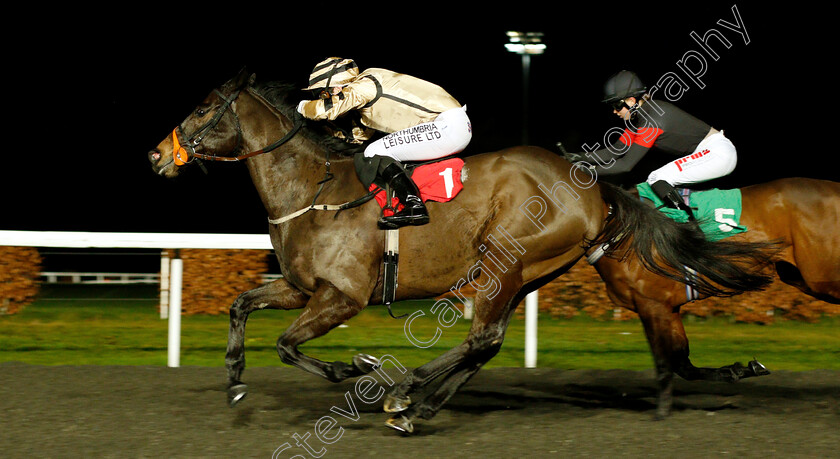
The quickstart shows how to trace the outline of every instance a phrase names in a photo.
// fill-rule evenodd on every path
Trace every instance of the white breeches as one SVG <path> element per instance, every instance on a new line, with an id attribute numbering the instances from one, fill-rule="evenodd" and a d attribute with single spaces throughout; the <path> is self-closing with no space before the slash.
<path id="1" fill-rule="evenodd" d="M 466 113 L 466 106 L 448 110 L 438 115 L 434 121 L 421 124 L 392 133 L 370 144 L 364 152 L 365 157 L 380 156 L 387 156 L 402 162 L 407 161 L 422 161 L 433 160 L 460 152 L 466 148 L 472 138 L 472 131 L 470 121 Z"/>
<path id="2" fill-rule="evenodd" d="M 685 185 L 703 182 L 724 176 L 732 172 L 737 164 L 737 155 L 735 147 L 729 139 L 725 137 L 722 131 L 708 136 L 698 145 L 693 153 L 673 161 L 650 173 L 647 182 L 651 184 L 660 180 L 664 180 L 673 186 L 680 185 Z"/>

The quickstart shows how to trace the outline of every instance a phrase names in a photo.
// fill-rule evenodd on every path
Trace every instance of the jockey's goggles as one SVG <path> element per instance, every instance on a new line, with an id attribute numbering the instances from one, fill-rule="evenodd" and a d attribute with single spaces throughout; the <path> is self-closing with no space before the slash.
<path id="1" fill-rule="evenodd" d="M 627 105 L 624 99 L 616 101 L 615 101 L 611 103 L 612 108 L 616 111 L 620 111 L 624 108 L 628 106 Z"/>

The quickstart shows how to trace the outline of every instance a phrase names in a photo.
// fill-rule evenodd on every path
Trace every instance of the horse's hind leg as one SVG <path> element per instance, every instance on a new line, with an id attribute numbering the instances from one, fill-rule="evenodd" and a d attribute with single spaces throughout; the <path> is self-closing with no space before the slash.
<path id="1" fill-rule="evenodd" d="M 500 289 L 493 294 L 488 290 L 483 291 L 477 286 L 479 293 L 476 298 L 475 307 L 476 313 L 467 339 L 461 344 L 411 373 L 385 399 L 385 411 L 397 413 L 386 422 L 387 426 L 410 434 L 413 430 L 412 421 L 416 418 L 431 419 L 451 397 L 488 361 L 498 353 L 502 346 L 506 330 L 516 306 L 523 297 L 517 293 L 522 288 L 521 271 L 521 264 L 517 263 L 514 268 L 508 271 L 500 280 Z M 436 389 L 419 402 L 412 405 L 409 394 L 427 385 L 435 379 L 445 374 L 444 379 Z"/>
<path id="2" fill-rule="evenodd" d="M 282 278 L 246 292 L 237 297 L 230 309 L 230 324 L 228 342 L 225 362 L 228 373 L 228 401 L 231 407 L 239 402 L 246 394 L 246 387 L 240 380 L 245 367 L 244 338 L 247 319 L 251 312 L 263 309 L 295 309 L 303 307 L 306 303 L 308 297 L 289 284 L 286 280 Z"/>
<path id="3" fill-rule="evenodd" d="M 484 364 L 497 354 L 501 347 L 504 337 L 504 329 L 508 323 L 507 319 L 502 330 L 495 330 L 483 336 L 469 341 L 467 347 L 471 350 L 466 352 L 462 360 L 453 367 L 449 367 L 449 371 L 435 390 L 420 401 L 410 406 L 406 405 L 404 410 L 396 412 L 393 416 L 386 421 L 386 425 L 402 432 L 413 433 L 413 420 L 417 418 L 430 419 L 435 416 L 450 398 L 479 371 Z"/>
<path id="4" fill-rule="evenodd" d="M 840 304 L 840 270 L 840 266 L 830 266 L 837 263 L 828 256 L 815 262 L 810 259 L 799 261 L 808 268 L 808 279 L 806 279 L 799 267 L 785 261 L 780 261 L 775 264 L 776 271 L 782 281 L 799 289 L 803 292 L 818 299 L 829 303 Z M 828 279 L 834 273 L 835 280 Z M 824 278 L 821 280 L 814 280 L 820 276 Z"/>
<path id="5" fill-rule="evenodd" d="M 305 342 L 323 335 L 357 314 L 364 308 L 365 304 L 345 294 L 329 282 L 323 281 L 313 294 L 302 312 L 277 341 L 278 354 L 283 362 L 320 376 L 334 382 L 338 382 L 348 378 L 365 374 L 373 370 L 378 360 L 371 356 L 361 354 L 354 356 L 352 363 L 348 364 L 340 361 L 329 363 L 310 357 L 300 352 L 297 347 Z"/>
<path id="6" fill-rule="evenodd" d="M 461 363 L 469 351 L 469 344 L 464 342 L 411 372 L 386 396 L 383 407 L 386 412 L 400 412 L 405 410 L 412 404 L 410 395 L 426 386 L 444 373 L 451 371 Z"/>

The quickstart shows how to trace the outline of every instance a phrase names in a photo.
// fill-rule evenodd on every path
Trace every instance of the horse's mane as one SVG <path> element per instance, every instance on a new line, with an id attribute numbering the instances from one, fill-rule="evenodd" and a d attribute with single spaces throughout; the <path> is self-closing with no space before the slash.
<path id="1" fill-rule="evenodd" d="M 304 97 L 304 93 L 293 84 L 281 81 L 269 81 L 267 82 L 258 82 L 251 85 L 251 89 L 284 116 L 291 120 L 301 116 L 296 113 L 297 105 Z M 326 150 L 345 156 L 351 156 L 364 150 L 366 144 L 358 145 L 349 143 L 332 135 L 327 128 L 327 123 L 310 120 L 306 120 L 300 132 Z"/>

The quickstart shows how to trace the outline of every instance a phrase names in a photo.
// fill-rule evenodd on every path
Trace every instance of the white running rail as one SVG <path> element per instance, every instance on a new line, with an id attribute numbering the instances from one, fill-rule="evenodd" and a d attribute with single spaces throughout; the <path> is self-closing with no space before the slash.
<path id="1" fill-rule="evenodd" d="M 15 231 L 1 230 L 0 235 L 0 245 L 6 246 L 66 248 L 134 248 L 165 249 L 273 249 L 268 235 L 258 234 L 169 233 L 92 232 L 24 231 Z M 171 260 L 162 253 L 161 260 L 161 319 L 168 318 L 169 322 L 168 341 L 168 367 L 179 367 L 180 341 L 180 314 L 168 314 L 169 310 L 180 311 L 182 264 L 182 260 L 177 257 Z"/>
<path id="2" fill-rule="evenodd" d="M 129 248 L 172 249 L 261 249 L 273 250 L 269 236 L 265 234 L 166 233 L 99 232 L 22 231 L 0 230 L 0 246 L 14 246 L 76 248 Z M 182 264 L 182 260 L 176 257 L 171 260 L 162 253 L 161 264 L 161 319 L 169 318 L 169 334 L 168 367 L 179 367 L 180 331 L 180 314 L 168 314 L 169 310 L 180 311 Z M 525 366 L 529 368 L 536 367 L 536 355 L 537 291 L 529 294 L 526 300 L 526 321 Z"/>

